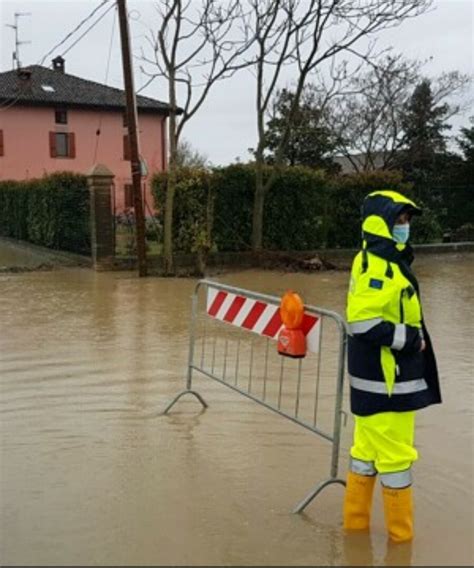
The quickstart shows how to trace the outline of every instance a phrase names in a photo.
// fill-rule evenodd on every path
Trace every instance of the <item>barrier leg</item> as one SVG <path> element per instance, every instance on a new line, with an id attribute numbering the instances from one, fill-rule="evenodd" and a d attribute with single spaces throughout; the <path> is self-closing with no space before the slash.
<path id="1" fill-rule="evenodd" d="M 336 478 L 334 479 L 329 479 L 317 485 L 294 509 L 293 512 L 295 514 L 301 513 L 317 496 L 324 488 L 332 484 L 340 484 L 344 486 L 347 485 L 343 479 Z"/>
<path id="2" fill-rule="evenodd" d="M 201 395 L 197 392 L 188 388 L 180 393 L 170 402 L 166 408 L 161 414 L 166 415 L 177 402 L 179 399 L 185 395 L 190 394 L 197 398 L 203 407 L 204 408 L 208 408 L 208 405 Z"/>
<path id="3" fill-rule="evenodd" d="M 345 366 L 345 358 L 346 354 L 347 338 L 343 324 L 338 322 L 340 333 L 339 358 L 338 363 L 338 379 L 333 431 L 331 467 L 330 478 L 316 486 L 294 509 L 292 513 L 301 513 L 317 496 L 325 487 L 334 484 L 339 484 L 345 487 L 346 483 L 343 479 L 338 478 L 339 453 L 342 423 L 341 425 L 342 416 L 347 417 L 342 407 Z"/>
<path id="4" fill-rule="evenodd" d="M 200 285 L 199 282 L 195 289 L 192 300 L 191 320 L 190 331 L 189 344 L 188 365 L 186 383 L 186 389 L 177 395 L 168 405 L 163 412 L 162 415 L 166 415 L 169 411 L 177 402 L 180 398 L 187 394 L 190 394 L 197 398 L 203 407 L 208 409 L 208 405 L 201 395 L 192 389 L 192 377 L 194 356 L 195 340 L 195 331 L 198 303 L 198 290 Z"/>

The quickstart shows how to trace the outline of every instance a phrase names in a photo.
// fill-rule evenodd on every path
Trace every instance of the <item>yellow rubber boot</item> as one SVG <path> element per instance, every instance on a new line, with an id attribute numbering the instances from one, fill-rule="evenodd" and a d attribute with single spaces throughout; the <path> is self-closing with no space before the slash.
<path id="1" fill-rule="evenodd" d="M 413 536 L 413 512 L 412 491 L 411 487 L 400 489 L 392 489 L 387 487 L 383 487 L 383 495 L 386 527 L 390 537 L 395 542 L 404 542 L 412 540 Z"/>
<path id="2" fill-rule="evenodd" d="M 372 503 L 373 491 L 375 483 L 375 476 L 364 476 L 349 471 L 348 473 L 344 504 L 344 520 L 343 525 L 345 530 L 368 530 L 370 523 L 370 518 Z"/>

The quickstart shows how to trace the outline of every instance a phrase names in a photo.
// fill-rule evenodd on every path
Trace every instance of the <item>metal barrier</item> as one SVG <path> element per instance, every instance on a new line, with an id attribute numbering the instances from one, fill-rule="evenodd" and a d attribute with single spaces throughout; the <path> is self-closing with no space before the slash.
<path id="1" fill-rule="evenodd" d="M 171 401 L 162 414 L 167 413 L 181 397 L 187 394 L 193 394 L 204 407 L 208 406 L 202 396 L 192 388 L 193 370 L 198 372 L 222 384 L 314 433 L 332 444 L 332 450 L 329 477 L 317 485 L 294 509 L 294 513 L 301 513 L 327 485 L 336 484 L 346 485 L 338 476 L 338 466 L 342 419 L 345 414 L 342 407 L 347 337 L 345 322 L 339 314 L 306 304 L 303 328 L 307 341 L 309 354 L 303 359 L 291 359 L 277 354 L 276 343 L 270 348 L 270 342 L 277 338 L 281 325 L 279 310 L 280 298 L 257 293 L 207 280 L 202 280 L 197 283 L 192 299 L 192 307 L 186 388 Z M 329 335 L 329 345 L 326 351 L 324 338 L 328 320 L 335 324 L 335 334 Z M 324 409 L 319 408 L 322 398 L 331 403 Z M 203 304 L 201 290 L 206 292 Z M 329 357 L 329 362 L 325 370 L 325 362 Z M 321 424 L 326 413 L 326 423 Z"/>

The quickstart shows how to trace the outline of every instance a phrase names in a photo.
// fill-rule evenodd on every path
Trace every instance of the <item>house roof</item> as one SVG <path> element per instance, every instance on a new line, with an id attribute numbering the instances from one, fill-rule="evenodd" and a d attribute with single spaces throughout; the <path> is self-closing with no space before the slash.
<path id="1" fill-rule="evenodd" d="M 382 151 L 373 151 L 371 154 L 372 163 L 368 162 L 366 153 L 356 153 L 348 155 L 337 155 L 332 157 L 332 160 L 337 164 L 341 166 L 341 173 L 352 173 L 358 171 L 358 168 L 364 170 L 366 166 L 370 169 L 381 169 L 385 163 L 386 153 Z"/>
<path id="2" fill-rule="evenodd" d="M 4 106 L 13 105 L 40 106 L 53 106 L 64 105 L 69 107 L 120 110 L 126 107 L 125 91 L 71 75 L 59 70 L 55 70 L 37 65 L 32 65 L 21 69 L 0 73 L 0 103 Z M 139 111 L 152 113 L 169 114 L 169 104 L 148 97 L 137 96 L 137 107 Z M 180 108 L 177 112 L 182 112 Z"/>

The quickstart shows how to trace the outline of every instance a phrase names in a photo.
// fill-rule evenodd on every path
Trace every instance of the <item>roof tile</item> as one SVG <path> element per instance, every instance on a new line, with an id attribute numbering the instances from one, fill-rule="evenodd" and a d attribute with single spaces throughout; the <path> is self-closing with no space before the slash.
<path id="1" fill-rule="evenodd" d="M 16 70 L 0 73 L 0 103 L 39 106 L 46 106 L 63 105 L 87 108 L 124 109 L 126 102 L 124 91 L 62 72 L 37 65 L 33 65 L 22 69 L 20 72 Z M 171 107 L 166 103 L 142 96 L 137 96 L 137 108 L 141 111 L 168 114 Z M 21 78 L 20 73 L 24 75 L 25 78 Z"/>

